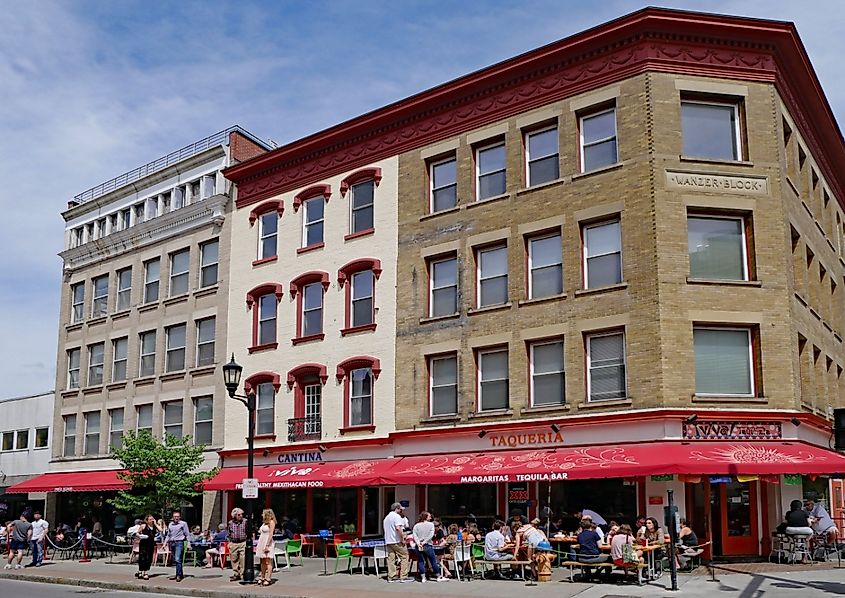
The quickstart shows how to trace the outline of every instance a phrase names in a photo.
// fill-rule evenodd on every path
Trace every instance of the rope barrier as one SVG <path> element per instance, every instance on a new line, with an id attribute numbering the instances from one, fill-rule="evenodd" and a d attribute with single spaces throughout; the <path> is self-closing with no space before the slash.
<path id="1" fill-rule="evenodd" d="M 82 540 L 80 538 L 77 542 L 70 546 L 66 547 L 61 547 L 55 544 L 48 536 L 47 540 L 52 547 L 56 550 L 71 550 L 73 549 L 80 544 Z"/>
<path id="2" fill-rule="evenodd" d="M 96 537 L 93 537 L 92 540 L 110 546 L 118 548 L 130 548 L 133 546 L 130 544 L 117 544 L 111 543 Z"/>

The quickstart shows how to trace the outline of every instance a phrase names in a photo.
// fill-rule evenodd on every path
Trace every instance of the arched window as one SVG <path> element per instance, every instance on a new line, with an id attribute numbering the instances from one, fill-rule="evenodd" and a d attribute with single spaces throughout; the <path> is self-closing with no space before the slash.
<path id="1" fill-rule="evenodd" d="M 253 311 L 252 326 L 252 346 L 248 348 L 249 353 L 267 349 L 274 349 L 278 347 L 277 338 L 277 306 L 283 295 L 282 284 L 269 282 L 253 288 L 247 294 L 246 299 L 247 309 Z"/>
<path id="2" fill-rule="evenodd" d="M 284 202 L 280 200 L 271 200 L 260 204 L 253 209 L 249 215 L 250 227 L 258 221 L 257 257 L 253 265 L 264 263 L 277 259 L 278 247 L 278 223 L 284 211 Z"/>
<path id="3" fill-rule="evenodd" d="M 375 283 L 379 278 L 382 272 L 380 260 L 373 258 L 362 258 L 348 263 L 339 269 L 337 278 L 339 286 L 345 289 L 345 323 L 341 333 L 344 337 L 348 334 L 365 331 L 372 331 L 376 329 Z"/>
<path id="4" fill-rule="evenodd" d="M 247 393 L 254 392 L 256 396 L 256 423 L 255 434 L 257 438 L 275 438 L 275 399 L 281 385 L 281 378 L 278 373 L 270 371 L 262 371 L 249 376 L 244 382 L 244 388 Z"/>
<path id="5" fill-rule="evenodd" d="M 380 361 L 376 358 L 368 356 L 355 356 L 344 361 L 337 366 L 336 375 L 338 382 L 344 384 L 344 426 L 340 431 L 344 433 L 350 431 L 373 431 L 375 427 L 373 416 L 374 410 L 374 383 L 378 378 L 381 372 Z"/>
<path id="6" fill-rule="evenodd" d="M 356 171 L 342 180 L 340 186 L 341 195 L 345 197 L 349 192 L 350 220 L 349 233 L 345 237 L 345 241 L 370 234 L 374 232 L 374 222 L 375 190 L 382 178 L 382 170 L 376 166 Z"/>
<path id="7" fill-rule="evenodd" d="M 287 375 L 287 383 L 289 388 L 294 390 L 294 417 L 288 421 L 288 442 L 294 442 L 304 440 L 319 440 L 322 436 L 322 391 L 328 378 L 326 365 L 315 363 L 306 363 L 290 370 Z"/>
<path id="8" fill-rule="evenodd" d="M 294 345 L 314 340 L 323 340 L 325 336 L 323 326 L 324 295 L 329 286 L 329 276 L 327 272 L 319 271 L 309 271 L 295 278 L 290 284 L 290 294 L 297 299 L 297 313 L 296 336 L 292 341 Z"/>

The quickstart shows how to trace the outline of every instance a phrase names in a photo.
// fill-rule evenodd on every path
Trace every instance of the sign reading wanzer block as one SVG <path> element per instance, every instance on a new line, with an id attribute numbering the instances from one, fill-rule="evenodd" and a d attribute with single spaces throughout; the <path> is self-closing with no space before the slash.
<path id="1" fill-rule="evenodd" d="M 692 172 L 674 171 L 666 170 L 667 188 L 689 191 L 696 191 L 764 195 L 768 195 L 767 177 L 761 177 L 730 175 L 718 175 Z"/>

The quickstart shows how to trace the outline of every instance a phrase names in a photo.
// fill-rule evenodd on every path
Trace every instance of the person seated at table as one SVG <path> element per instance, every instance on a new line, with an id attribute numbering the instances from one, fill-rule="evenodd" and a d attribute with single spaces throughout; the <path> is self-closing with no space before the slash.
<path id="1" fill-rule="evenodd" d="M 500 531 L 505 526 L 504 522 L 497 520 L 493 522 L 491 531 L 487 533 L 484 539 L 484 558 L 488 561 L 506 561 L 514 559 L 514 554 L 507 552 L 505 536 Z M 494 565 L 494 575 L 498 578 L 502 577 L 501 571 L 498 565 Z"/>
<path id="2" fill-rule="evenodd" d="M 603 529 L 593 520 L 591 515 L 584 515 L 580 521 L 588 521 L 592 526 L 594 531 L 599 535 L 600 539 L 600 543 L 605 543 L 605 535 Z"/>
<path id="3" fill-rule="evenodd" d="M 433 522 L 435 529 L 434 536 L 434 540 L 435 544 L 440 545 L 445 538 L 447 534 L 442 523 L 441 519 L 438 517 L 434 517 Z"/>
<path id="4" fill-rule="evenodd" d="M 658 521 L 653 517 L 647 518 L 643 527 L 639 531 L 637 536 L 640 541 L 645 540 L 649 544 L 662 544 L 664 541 L 664 535 L 662 530 L 659 526 Z"/>
<path id="5" fill-rule="evenodd" d="M 470 544 L 482 540 L 482 535 L 478 527 L 476 522 L 472 521 L 468 521 L 465 527 L 463 535 L 465 542 L 470 543 Z"/>
<path id="6" fill-rule="evenodd" d="M 600 537 L 594 528 L 594 524 L 591 520 L 584 518 L 581 523 L 581 529 L 577 536 L 577 540 L 579 546 L 577 558 L 578 562 L 586 564 L 594 564 L 607 562 L 609 556 L 602 554 L 600 547 Z M 593 572 L 591 568 L 584 568 L 584 576 L 586 580 L 591 580 Z"/>
<path id="7" fill-rule="evenodd" d="M 510 517 L 508 518 L 507 523 L 513 529 L 513 523 L 517 522 L 521 525 L 527 524 L 528 520 L 523 514 L 521 509 L 516 508 L 511 510 Z"/>
<path id="8" fill-rule="evenodd" d="M 637 537 L 640 537 L 641 534 L 644 533 L 644 529 L 646 524 L 646 516 L 642 515 L 639 515 L 636 520 L 636 522 L 633 528 L 637 533 Z"/>
<path id="9" fill-rule="evenodd" d="M 188 542 L 192 545 L 198 544 L 202 542 L 202 530 L 199 525 L 195 525 L 190 530 L 188 537 Z"/>
<path id="10" fill-rule="evenodd" d="M 564 532 L 563 522 L 563 518 L 560 516 L 556 516 L 551 519 L 549 525 L 549 535 L 553 535 Z"/>
<path id="11" fill-rule="evenodd" d="M 613 536 L 611 542 L 611 555 L 614 565 L 621 567 L 634 564 L 631 562 L 626 562 L 624 555 L 625 550 L 624 545 L 632 546 L 631 552 L 635 555 L 639 563 L 643 563 L 642 551 L 633 549 L 633 542 L 634 540 L 632 528 L 627 524 L 622 524 Z"/>
<path id="12" fill-rule="evenodd" d="M 460 529 L 458 525 L 453 523 L 448 526 L 448 533 L 441 542 L 440 545 L 445 549 L 440 560 L 441 570 L 444 578 L 451 578 L 452 576 L 447 564 L 454 561 L 454 557 L 458 541 L 458 534 L 460 533 Z"/>
<path id="13" fill-rule="evenodd" d="M 787 535 L 800 536 L 811 536 L 815 533 L 810 524 L 810 516 L 808 512 L 802 508 L 802 504 L 800 500 L 793 500 L 790 504 L 790 509 L 785 515 L 786 528 L 784 530 Z"/>
<path id="14" fill-rule="evenodd" d="M 220 544 L 227 541 L 228 536 L 226 523 L 222 523 L 218 525 L 218 531 L 212 538 L 210 543 L 212 547 L 205 551 L 206 568 L 212 568 L 213 564 L 213 558 L 220 555 Z"/>
<path id="15" fill-rule="evenodd" d="M 608 544 L 612 544 L 612 538 L 618 533 L 620 529 L 620 525 L 615 521 L 611 521 L 609 525 L 609 530 L 607 534 L 604 539 L 604 542 Z"/>
<path id="16" fill-rule="evenodd" d="M 681 528 L 678 536 L 679 550 L 676 556 L 677 563 L 679 568 L 685 568 L 692 558 L 703 553 L 703 549 L 698 546 L 699 542 L 697 536 L 690 526 L 689 521 L 685 518 L 680 518 L 680 524 Z"/>
<path id="17" fill-rule="evenodd" d="M 817 503 L 812 499 L 806 499 L 804 505 L 804 509 L 809 513 L 811 526 L 815 532 L 824 536 L 827 544 L 835 545 L 838 534 L 838 529 L 829 514 L 821 503 Z"/>

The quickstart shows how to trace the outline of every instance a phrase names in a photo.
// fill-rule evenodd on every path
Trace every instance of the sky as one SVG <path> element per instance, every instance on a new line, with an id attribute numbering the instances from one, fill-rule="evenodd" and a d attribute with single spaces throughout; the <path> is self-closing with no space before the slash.
<path id="1" fill-rule="evenodd" d="M 647 3 L 624 0 L 580 1 L 571 0 L 510 2 L 465 0 L 460 2 L 355 0 L 346 2 L 101 0 L 29 1 L 7 0 L 0 14 L 0 215 L 0 384 L 0 398 L 33 394 L 53 389 L 55 380 L 63 227 L 61 212 L 76 193 L 236 123 L 260 137 L 284 144 L 449 80 L 644 7 Z M 845 2 L 765 0 L 668 1 L 659 6 L 794 21 L 840 124 L 845 118 L 845 83 L 841 66 L 845 51 Z"/>

